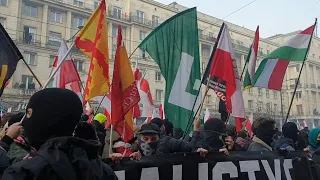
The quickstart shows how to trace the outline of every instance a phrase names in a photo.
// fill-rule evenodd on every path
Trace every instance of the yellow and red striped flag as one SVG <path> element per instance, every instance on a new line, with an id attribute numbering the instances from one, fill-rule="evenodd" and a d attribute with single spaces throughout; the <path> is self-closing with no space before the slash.
<path id="1" fill-rule="evenodd" d="M 108 32 L 106 18 L 106 5 L 105 0 L 102 0 L 101 3 L 91 16 L 84 26 L 80 31 L 76 37 L 75 42 L 76 47 L 89 57 L 91 60 L 88 77 L 84 94 L 84 104 L 89 100 L 94 97 L 104 94 L 108 92 L 110 88 L 109 75 L 109 66 L 108 43 Z"/>

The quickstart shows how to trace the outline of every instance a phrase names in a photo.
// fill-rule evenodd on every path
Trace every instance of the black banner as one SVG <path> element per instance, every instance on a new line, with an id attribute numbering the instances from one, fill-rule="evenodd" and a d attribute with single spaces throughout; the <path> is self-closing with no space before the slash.
<path id="1" fill-rule="evenodd" d="M 136 161 L 128 159 L 122 160 L 120 164 L 115 164 L 106 159 L 106 161 L 114 170 L 120 180 L 227 180 L 231 179 L 246 180 L 289 180 L 302 179 L 307 180 L 312 179 L 310 167 L 307 158 L 307 154 L 300 152 L 293 152 L 286 155 L 285 157 L 281 156 L 276 152 L 269 152 L 265 153 L 259 152 L 235 152 L 227 156 L 220 153 L 210 153 L 207 157 L 202 157 L 195 153 L 170 154 L 159 156 L 143 157 L 140 161 Z"/>

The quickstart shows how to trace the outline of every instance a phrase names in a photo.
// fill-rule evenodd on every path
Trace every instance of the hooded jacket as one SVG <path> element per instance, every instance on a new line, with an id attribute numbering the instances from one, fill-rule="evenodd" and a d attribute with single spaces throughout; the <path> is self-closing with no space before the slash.
<path id="1" fill-rule="evenodd" d="M 272 151 L 272 148 L 267 144 L 260 139 L 256 136 L 254 136 L 252 140 L 252 142 L 249 146 L 247 151 Z"/>
<path id="2" fill-rule="evenodd" d="M 5 172 L 2 178 L 6 180 L 43 179 L 52 180 L 50 179 L 73 180 L 116 180 L 117 178 L 112 169 L 98 157 L 98 151 L 100 144 L 98 141 L 81 139 L 72 137 L 59 137 L 48 140 L 45 144 L 44 143 L 34 157 L 30 159 L 21 161 L 9 167 Z"/>
<path id="3" fill-rule="evenodd" d="M 288 151 L 295 151 L 295 147 L 294 149 L 295 146 L 293 140 L 289 138 L 283 137 L 279 139 L 274 142 L 273 149 L 275 150 L 286 149 Z"/>

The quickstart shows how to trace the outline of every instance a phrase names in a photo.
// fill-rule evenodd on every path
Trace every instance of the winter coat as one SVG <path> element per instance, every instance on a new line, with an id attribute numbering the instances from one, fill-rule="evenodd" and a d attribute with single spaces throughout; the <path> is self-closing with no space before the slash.
<path id="1" fill-rule="evenodd" d="M 246 139 L 241 137 L 237 137 L 235 143 L 239 145 L 243 148 L 244 148 L 245 144 L 249 141 Z"/>
<path id="2" fill-rule="evenodd" d="M 94 120 L 91 123 L 95 128 L 97 135 L 102 146 L 99 151 L 99 154 L 102 155 L 104 145 L 105 145 L 106 130 L 104 126 L 105 125 L 100 124 L 98 121 Z"/>
<path id="3" fill-rule="evenodd" d="M 13 164 L 18 162 L 30 156 L 32 157 L 36 150 L 25 142 L 25 140 L 21 137 L 19 137 L 14 140 L 14 141 L 10 146 L 10 148 L 8 152 L 8 156 L 10 159 L 10 163 Z"/>
<path id="4" fill-rule="evenodd" d="M 249 146 L 247 151 L 272 151 L 272 148 L 256 136 L 254 136 L 252 140 L 252 142 Z"/>
<path id="5" fill-rule="evenodd" d="M 30 159 L 24 160 L 10 166 L 4 173 L 2 178 L 6 180 L 22 180 L 29 179 L 40 180 L 44 179 L 49 180 L 101 180 L 105 179 L 110 180 L 115 180 L 117 178 L 112 169 L 98 157 L 98 151 L 100 144 L 98 141 L 81 139 L 72 137 L 59 137 L 50 139 L 42 145 L 34 157 Z"/>
<path id="6" fill-rule="evenodd" d="M 4 172 L 10 165 L 9 156 L 8 158 L 7 152 L 10 148 L 11 143 L 12 145 L 13 139 L 6 135 L 4 136 L 3 137 L 0 142 L 0 178 Z"/>
<path id="7" fill-rule="evenodd" d="M 109 157 L 109 153 L 111 154 L 114 152 L 109 152 L 109 149 L 110 143 L 113 145 L 114 143 L 115 142 L 121 140 L 121 138 L 119 134 L 118 135 L 117 131 L 113 131 L 112 134 L 112 142 L 111 142 L 110 141 L 111 131 L 109 130 L 106 131 L 105 144 L 103 148 L 103 151 L 102 158 L 107 158 Z"/>
<path id="8" fill-rule="evenodd" d="M 277 140 L 275 140 L 273 147 L 274 150 L 286 149 L 288 151 L 295 151 L 295 147 L 294 149 L 295 146 L 293 140 L 289 138 L 281 137 L 283 138 L 281 138 Z"/>

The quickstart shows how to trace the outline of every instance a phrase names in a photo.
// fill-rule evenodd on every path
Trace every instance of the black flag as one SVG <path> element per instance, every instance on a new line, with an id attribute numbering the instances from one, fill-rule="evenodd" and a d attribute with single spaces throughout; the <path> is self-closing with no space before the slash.
<path id="1" fill-rule="evenodd" d="M 15 72 L 18 61 L 24 57 L 22 55 L 2 25 L 0 23 L 0 88 L 0 96 L 2 95 L 6 82 L 10 79 L 14 72 Z"/>

